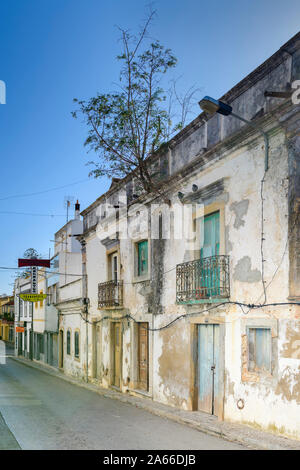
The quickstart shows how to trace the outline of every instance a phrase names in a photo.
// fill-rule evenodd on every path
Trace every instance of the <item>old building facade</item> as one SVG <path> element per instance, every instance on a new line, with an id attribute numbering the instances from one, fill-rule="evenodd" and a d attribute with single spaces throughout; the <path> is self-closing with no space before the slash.
<path id="1" fill-rule="evenodd" d="M 82 290 L 82 263 L 81 244 L 76 238 L 82 234 L 82 228 L 83 224 L 80 217 L 78 201 L 75 207 L 75 218 L 71 220 L 58 231 L 55 235 L 55 255 L 58 260 L 58 297 L 55 305 L 58 312 L 58 367 L 68 375 L 73 375 L 79 378 L 83 378 L 85 374 L 84 370 L 86 363 L 84 358 L 83 349 L 85 334 L 85 324 L 82 318 L 82 299 L 83 295 Z"/>
<path id="2" fill-rule="evenodd" d="M 294 82 L 300 78 L 300 35 L 297 35 L 221 99 L 232 106 L 234 112 L 250 122 L 246 124 L 232 116 L 202 114 L 170 141 L 167 150 L 154 157 L 152 165 L 159 169 L 162 180 L 160 194 L 134 196 L 134 180 L 114 181 L 110 190 L 83 211 L 84 231 L 80 239 L 84 246 L 84 270 L 87 274 L 88 322 L 88 377 L 103 386 L 145 395 L 155 400 L 188 410 L 199 410 L 216 415 L 220 419 L 250 424 L 293 437 L 300 437 L 299 420 L 295 420 L 300 405 L 300 307 L 300 271 L 299 184 L 300 106 L 291 99 Z M 197 242 L 191 242 L 185 232 L 188 227 L 194 228 Z"/>
<path id="3" fill-rule="evenodd" d="M 33 304 L 30 302 L 24 301 L 20 298 L 20 294 L 30 293 L 31 289 L 31 281 L 29 275 L 25 277 L 19 277 L 15 280 L 14 291 L 14 295 L 15 315 L 14 319 L 15 331 L 15 351 L 17 355 L 21 355 L 29 359 L 33 359 L 33 330 L 32 326 L 33 308 Z"/>
<path id="4" fill-rule="evenodd" d="M 67 374 L 124 392 L 139 395 L 185 410 L 207 412 L 222 420 L 249 424 L 267 430 L 300 439 L 300 394 L 300 104 L 296 93 L 300 78 L 300 33 L 221 98 L 236 113 L 227 115 L 202 113 L 178 134 L 158 153 L 149 159 L 149 167 L 156 175 L 157 191 L 153 194 L 141 194 L 133 177 L 113 181 L 110 189 L 83 211 L 81 221 L 78 206 L 74 221 L 70 221 L 55 234 L 55 256 L 57 266 L 45 280 L 40 277 L 41 289 L 49 294 L 50 301 L 34 313 L 43 315 L 43 334 L 52 336 L 53 350 L 57 351 L 56 365 Z M 19 302 L 17 322 L 26 322 L 32 330 L 31 318 L 22 313 Z M 16 285 L 16 292 L 27 291 L 27 280 Z M 30 343 L 23 336 L 17 339 L 17 345 Z"/>

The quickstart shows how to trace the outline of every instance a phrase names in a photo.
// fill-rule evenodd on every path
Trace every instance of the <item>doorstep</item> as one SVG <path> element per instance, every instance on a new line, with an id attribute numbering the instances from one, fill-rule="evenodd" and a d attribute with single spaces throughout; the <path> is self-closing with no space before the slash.
<path id="1" fill-rule="evenodd" d="M 154 401 L 150 397 L 137 396 L 133 396 L 130 392 L 122 393 L 116 390 L 103 388 L 90 382 L 88 383 L 70 376 L 67 376 L 60 371 L 46 364 L 42 364 L 18 357 L 11 357 L 12 360 L 19 362 L 23 364 L 59 378 L 73 384 L 97 393 L 103 397 L 118 400 L 149 412 L 155 415 L 169 419 L 178 423 L 187 425 L 199 431 L 225 439 L 229 441 L 238 443 L 253 449 L 276 450 L 300 450 L 300 441 L 259 430 L 251 426 L 234 423 L 219 421 L 217 417 L 198 411 L 186 411 Z"/>
<path id="2" fill-rule="evenodd" d="M 153 399 L 152 394 L 151 396 L 150 392 L 144 390 L 134 389 L 129 388 L 128 391 L 132 396 L 141 396 L 149 399 Z"/>

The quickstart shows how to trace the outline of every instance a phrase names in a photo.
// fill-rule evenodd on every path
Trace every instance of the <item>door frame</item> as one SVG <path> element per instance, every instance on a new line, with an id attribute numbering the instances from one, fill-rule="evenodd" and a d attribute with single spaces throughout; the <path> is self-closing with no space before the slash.
<path id="1" fill-rule="evenodd" d="M 115 319 L 117 320 L 111 320 L 110 323 L 110 339 L 111 337 L 110 346 L 110 386 L 115 387 L 121 391 L 122 387 L 123 367 L 122 369 L 123 361 L 123 321 L 119 319 Z M 120 383 L 119 388 L 115 383 L 115 328 L 115 324 L 117 323 L 121 324 L 120 325 L 120 378 L 119 376 Z"/>
<path id="2" fill-rule="evenodd" d="M 191 369 L 190 378 L 191 376 L 190 385 L 190 397 L 193 411 L 198 411 L 198 394 L 199 392 L 198 387 L 199 369 L 198 346 L 198 325 L 212 325 L 214 324 L 219 326 L 219 387 L 218 391 L 219 405 L 219 411 L 217 416 L 220 421 L 224 420 L 225 383 L 225 317 L 203 317 L 201 318 L 191 318 L 190 322 L 191 324 L 190 332 L 191 340 L 190 342 L 191 346 Z"/>

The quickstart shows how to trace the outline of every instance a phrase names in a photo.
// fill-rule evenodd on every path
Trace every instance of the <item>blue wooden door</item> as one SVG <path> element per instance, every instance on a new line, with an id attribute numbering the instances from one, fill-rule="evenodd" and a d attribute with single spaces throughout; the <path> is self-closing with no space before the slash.
<path id="1" fill-rule="evenodd" d="M 219 325 L 213 324 L 198 325 L 198 409 L 211 414 L 218 415 L 219 411 L 220 396 L 219 389 Z"/>

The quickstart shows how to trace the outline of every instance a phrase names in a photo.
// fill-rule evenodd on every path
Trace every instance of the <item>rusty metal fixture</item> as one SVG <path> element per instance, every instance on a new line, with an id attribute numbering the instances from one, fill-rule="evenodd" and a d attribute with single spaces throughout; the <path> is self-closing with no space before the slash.
<path id="1" fill-rule="evenodd" d="M 98 284 L 98 308 L 109 307 L 119 307 L 123 306 L 123 281 L 115 281 L 110 281 Z"/>
<path id="2" fill-rule="evenodd" d="M 230 297 L 229 264 L 229 256 L 225 255 L 218 255 L 176 265 L 176 301 L 179 303 L 196 303 L 204 299 L 226 299 Z"/>
<path id="3" fill-rule="evenodd" d="M 244 408 L 245 404 L 244 400 L 241 398 L 237 400 L 237 405 L 238 409 L 242 410 Z"/>
<path id="4" fill-rule="evenodd" d="M 285 99 L 290 98 L 293 92 L 293 90 L 281 91 L 270 91 L 266 90 L 264 93 L 264 96 L 267 97 L 272 97 Z"/>

